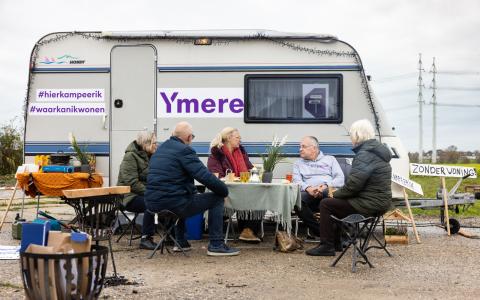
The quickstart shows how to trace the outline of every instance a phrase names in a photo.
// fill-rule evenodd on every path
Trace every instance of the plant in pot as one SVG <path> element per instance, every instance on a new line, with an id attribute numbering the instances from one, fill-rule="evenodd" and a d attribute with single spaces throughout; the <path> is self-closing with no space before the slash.
<path id="1" fill-rule="evenodd" d="M 80 169 L 81 172 L 90 172 L 91 170 L 90 162 L 91 160 L 91 155 L 86 152 L 86 147 L 84 147 L 84 149 L 80 148 L 80 147 L 77 142 L 75 136 L 71 133 L 69 133 L 69 139 L 71 146 L 70 148 L 75 152 L 75 155 L 77 159 L 81 164 Z"/>
<path id="2" fill-rule="evenodd" d="M 285 136 L 279 141 L 276 135 L 273 140 L 271 145 L 267 149 L 267 153 L 264 155 L 262 155 L 263 167 L 264 171 L 262 177 L 262 182 L 267 183 L 271 183 L 273 176 L 273 172 L 277 164 L 284 160 L 282 153 L 282 147 L 286 142 L 287 136 Z"/>

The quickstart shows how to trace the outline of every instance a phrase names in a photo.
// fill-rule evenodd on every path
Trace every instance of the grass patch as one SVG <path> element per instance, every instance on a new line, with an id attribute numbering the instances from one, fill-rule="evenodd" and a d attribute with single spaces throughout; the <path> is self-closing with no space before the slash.
<path id="1" fill-rule="evenodd" d="M 458 214 L 451 210 L 449 212 L 449 216 L 451 217 L 453 216 L 466 218 L 469 217 L 479 217 L 480 215 L 480 201 L 478 200 L 472 205 L 466 206 L 465 209 L 463 207 L 459 207 L 459 212 Z M 412 212 L 414 215 L 421 216 L 439 216 L 440 214 L 440 207 L 433 209 L 428 209 L 412 208 Z M 408 215 L 408 213 L 406 209 L 402 209 L 403 212 Z"/>
<path id="2" fill-rule="evenodd" d="M 15 176 L 15 174 L 10 174 L 8 175 L 0 175 L 0 186 L 15 186 L 16 181 Z"/>

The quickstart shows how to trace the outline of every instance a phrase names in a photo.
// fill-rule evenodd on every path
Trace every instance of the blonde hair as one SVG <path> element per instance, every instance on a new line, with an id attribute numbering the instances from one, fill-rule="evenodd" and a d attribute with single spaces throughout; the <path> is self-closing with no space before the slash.
<path id="1" fill-rule="evenodd" d="M 375 138 L 375 132 L 373 127 L 370 121 L 366 119 L 360 119 L 362 120 L 355 121 L 351 126 L 349 132 L 351 140 L 354 145 L 357 145 L 367 140 Z"/>
<path id="2" fill-rule="evenodd" d="M 156 141 L 156 137 L 155 132 L 147 131 L 143 130 L 145 131 L 142 131 L 138 132 L 136 140 L 137 145 L 139 145 L 144 151 L 149 152 L 151 148 L 151 144 Z"/>
<path id="3" fill-rule="evenodd" d="M 210 144 L 210 148 L 216 147 L 221 148 L 232 134 L 237 131 L 238 131 L 238 129 L 231 127 L 225 127 L 217 134 Z"/>

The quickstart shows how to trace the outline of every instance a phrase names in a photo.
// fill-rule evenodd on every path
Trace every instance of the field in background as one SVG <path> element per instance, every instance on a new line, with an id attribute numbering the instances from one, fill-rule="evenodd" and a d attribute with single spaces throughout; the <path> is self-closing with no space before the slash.
<path id="1" fill-rule="evenodd" d="M 441 186 L 441 181 L 440 177 L 418 176 L 410 176 L 410 179 L 420 184 L 422 187 L 424 193 L 424 197 L 420 197 L 419 195 L 412 192 L 408 192 L 410 198 L 432 198 L 436 198 L 436 194 L 438 190 Z M 472 167 L 476 169 L 477 173 L 477 179 L 465 179 L 457 190 L 457 193 L 463 193 L 465 190 L 465 185 L 480 185 L 480 164 L 443 164 L 446 165 L 451 165 L 468 167 Z M 469 217 L 472 216 L 480 216 L 480 201 L 476 200 L 478 201 L 474 205 L 470 207 L 465 211 L 460 210 L 459 216 Z M 429 210 L 417 209 L 413 209 L 414 214 L 421 215 L 439 215 L 439 209 Z M 446 178 L 446 187 L 448 191 L 455 185 L 459 178 Z"/>

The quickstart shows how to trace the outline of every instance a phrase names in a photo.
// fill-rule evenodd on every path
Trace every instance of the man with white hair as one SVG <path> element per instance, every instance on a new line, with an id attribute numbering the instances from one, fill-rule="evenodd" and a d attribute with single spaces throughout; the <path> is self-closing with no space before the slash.
<path id="1" fill-rule="evenodd" d="M 338 188 L 344 185 L 344 175 L 338 162 L 333 156 L 325 155 L 320 151 L 318 140 L 312 136 L 305 136 L 300 143 L 300 159 L 293 164 L 293 182 L 301 185 L 302 206 L 300 210 L 296 205 L 295 211 L 309 229 L 313 235 L 319 237 L 319 224 L 314 217 L 314 212 L 317 212 L 320 200 L 328 196 L 328 187 Z"/>
<path id="2" fill-rule="evenodd" d="M 180 219 L 175 229 L 176 237 L 182 249 L 175 247 L 173 251 L 190 250 L 191 246 L 185 238 L 185 219 L 208 210 L 209 214 L 208 222 L 209 234 L 209 242 L 207 255 L 214 256 L 227 256 L 238 255 L 240 251 L 229 247 L 223 242 L 223 225 L 224 199 L 228 194 L 227 186 L 209 171 L 199 159 L 196 153 L 190 146 L 195 136 L 189 123 L 180 121 L 176 126 L 171 137 L 160 145 L 150 161 L 145 198 L 146 205 L 149 210 L 155 212 L 167 209 L 178 215 Z M 203 184 L 212 192 L 199 194 L 194 184 L 194 179 Z"/>

